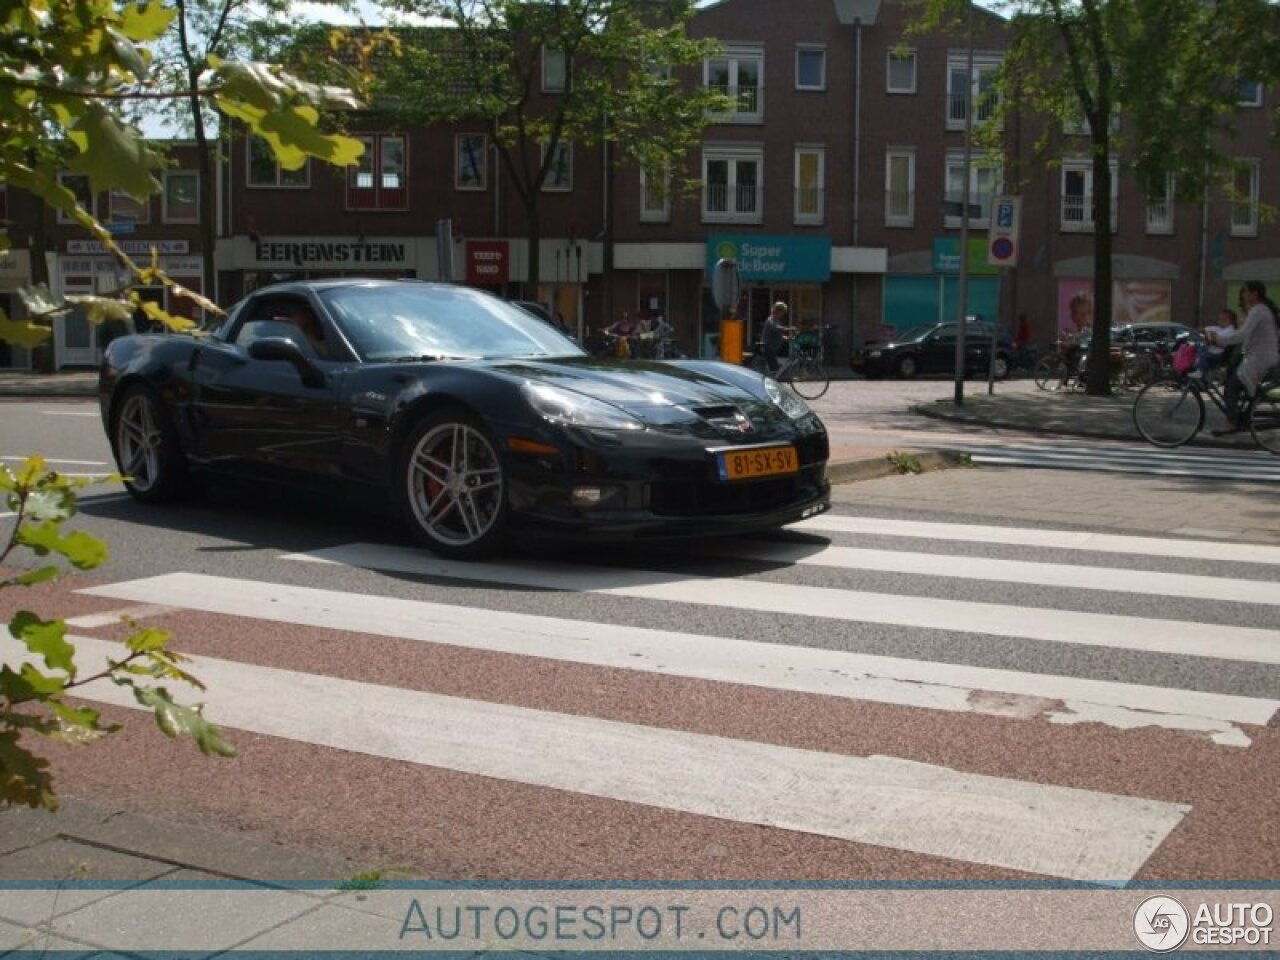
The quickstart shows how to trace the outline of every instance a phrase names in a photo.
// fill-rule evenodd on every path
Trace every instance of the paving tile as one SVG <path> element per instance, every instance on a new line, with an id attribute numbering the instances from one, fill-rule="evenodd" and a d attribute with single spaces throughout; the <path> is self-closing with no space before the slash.
<path id="1" fill-rule="evenodd" d="M 404 918 L 394 919 L 372 913 L 327 903 L 312 912 L 274 928 L 239 946 L 237 950 L 282 950 L 312 952 L 320 950 L 355 951 L 372 951 L 395 950 L 403 945 L 400 935 Z"/>

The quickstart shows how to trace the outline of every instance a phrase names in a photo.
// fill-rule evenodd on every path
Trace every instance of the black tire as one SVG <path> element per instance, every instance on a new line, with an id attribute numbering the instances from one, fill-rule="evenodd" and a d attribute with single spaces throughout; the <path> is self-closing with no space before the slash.
<path id="1" fill-rule="evenodd" d="M 1180 446 L 1192 440 L 1203 426 L 1205 415 L 1205 404 L 1198 391 L 1186 384 L 1168 381 L 1158 381 L 1143 388 L 1134 400 L 1133 417 L 1135 427 L 1144 439 L 1157 446 L 1171 448 Z"/>
<path id="2" fill-rule="evenodd" d="M 110 432 L 110 440 L 114 457 L 128 493 L 139 502 L 151 504 L 171 502 L 179 498 L 187 489 L 188 473 L 186 459 L 174 425 L 159 396 L 149 387 L 140 383 L 126 388 L 114 407 Z"/>
<path id="3" fill-rule="evenodd" d="M 506 476 L 498 446 L 487 427 L 471 413 L 460 408 L 447 408 L 424 418 L 409 431 L 401 447 L 394 487 L 400 510 L 416 539 L 439 555 L 450 559 L 473 560 L 490 556 L 505 547 L 508 512 Z"/>
<path id="4" fill-rule="evenodd" d="M 1007 354 L 999 352 L 995 354 L 992 366 L 992 372 L 994 379 L 1001 380 L 1007 379 L 1011 373 L 1012 365 L 1011 357 Z"/>
<path id="5" fill-rule="evenodd" d="M 1066 372 L 1066 365 L 1064 359 L 1059 355 L 1055 353 L 1042 357 L 1036 365 L 1034 377 L 1038 389 L 1049 391 L 1061 388 Z"/>
<path id="6" fill-rule="evenodd" d="M 915 378 L 919 371 L 918 362 L 915 356 L 908 354 L 897 359 L 894 366 L 895 372 L 899 378 L 909 380 Z"/>
<path id="7" fill-rule="evenodd" d="M 1249 423 L 1252 436 L 1258 445 L 1273 454 L 1280 455 L 1280 382 L 1268 382 L 1259 387 L 1258 394 L 1251 407 Z"/>
<path id="8" fill-rule="evenodd" d="M 792 387 L 801 397 L 810 400 L 818 399 L 828 391 L 830 382 L 829 375 L 822 364 L 811 358 L 803 358 L 789 365 L 783 373 L 782 380 Z"/>

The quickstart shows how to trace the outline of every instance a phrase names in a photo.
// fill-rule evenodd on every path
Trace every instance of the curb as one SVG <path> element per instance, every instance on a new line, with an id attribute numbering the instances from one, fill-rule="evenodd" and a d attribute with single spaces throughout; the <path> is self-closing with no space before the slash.
<path id="1" fill-rule="evenodd" d="M 919 472 L 930 472 L 960 466 L 957 454 L 935 451 L 921 451 L 907 449 L 893 451 L 882 456 L 828 463 L 827 477 L 831 484 L 845 484 L 912 474 L 917 471 L 902 471 L 891 462 L 891 457 L 897 456 L 917 461 L 920 466 Z"/>

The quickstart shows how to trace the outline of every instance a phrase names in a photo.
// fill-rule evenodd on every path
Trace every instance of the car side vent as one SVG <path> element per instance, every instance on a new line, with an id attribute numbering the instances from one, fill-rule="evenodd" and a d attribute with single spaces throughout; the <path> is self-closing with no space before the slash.
<path id="1" fill-rule="evenodd" d="M 702 418 L 709 421 L 728 420 L 735 420 L 738 415 L 738 409 L 732 405 L 718 405 L 716 406 L 699 407 L 693 408 L 693 412 Z"/>

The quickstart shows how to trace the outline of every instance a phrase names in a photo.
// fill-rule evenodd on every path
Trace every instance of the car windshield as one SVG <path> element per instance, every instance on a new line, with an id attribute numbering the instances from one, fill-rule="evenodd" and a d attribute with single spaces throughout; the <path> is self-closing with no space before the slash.
<path id="1" fill-rule="evenodd" d="M 583 355 L 581 348 L 547 324 L 523 310 L 486 293 L 464 287 L 407 283 L 341 286 L 322 291 L 321 299 L 365 361 L 426 358 L 453 359 L 571 356 Z"/>

